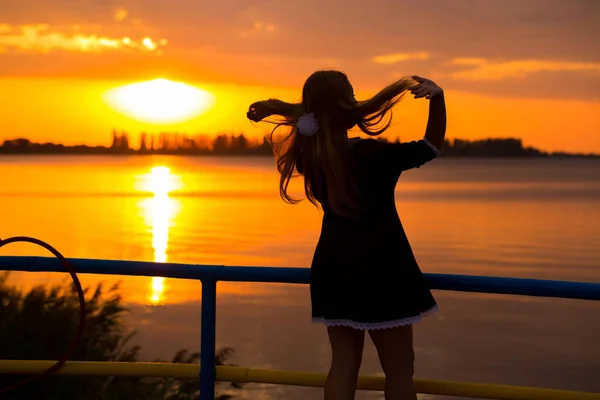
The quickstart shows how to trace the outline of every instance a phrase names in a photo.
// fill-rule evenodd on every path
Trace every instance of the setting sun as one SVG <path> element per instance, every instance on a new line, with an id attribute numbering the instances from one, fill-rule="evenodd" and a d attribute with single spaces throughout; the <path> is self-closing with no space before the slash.
<path id="1" fill-rule="evenodd" d="M 214 105 L 215 97 L 209 92 L 181 82 L 176 82 L 165 79 L 157 79 L 155 80 L 136 83 L 112 89 L 105 94 L 105 101 L 111 108 L 129 117 L 143 122 L 168 124 L 173 123 L 180 123 L 196 117 L 207 111 Z"/>

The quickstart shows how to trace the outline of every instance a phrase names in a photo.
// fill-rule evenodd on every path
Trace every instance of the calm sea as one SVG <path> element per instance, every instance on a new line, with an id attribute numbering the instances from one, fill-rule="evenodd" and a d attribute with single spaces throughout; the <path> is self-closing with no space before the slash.
<path id="1" fill-rule="evenodd" d="M 68 257 L 120 259 L 232 265 L 308 266 L 319 234 L 320 212 L 306 202 L 293 207 L 280 201 L 273 161 L 266 158 L 100 157 L 0 157 L 0 237 L 27 235 L 48 241 Z M 397 207 L 423 272 L 470 274 L 600 282 L 600 161 L 579 159 L 440 159 L 402 176 L 397 189 Z M 441 311 L 416 327 L 417 377 L 422 378 L 537 386 L 600 392 L 600 303 L 507 296 L 435 292 Z M 325 329 L 311 324 L 308 291 L 306 286 L 231 283 L 218 285 L 217 346 L 232 345 L 237 351 L 233 361 L 242 366 L 327 372 L 330 354 Z M 121 280 L 124 296 L 133 309 L 128 321 L 138 332 L 137 340 L 142 346 L 145 359 L 170 359 L 179 348 L 199 349 L 200 288 L 198 283 L 158 278 L 131 278 L 84 275 L 81 279 L 85 285 Z M 320 390 L 249 385 L 241 397 L 255 399 L 318 399 Z M 66 281 L 65 275 L 13 273 L 10 280 L 25 288 L 42 283 Z M 367 342 L 362 373 L 381 373 L 373 346 Z M 2 255 L 46 255 L 27 244 L 1 249 Z M 379 395 L 363 393 L 356 398 L 369 399 L 383 398 Z"/>

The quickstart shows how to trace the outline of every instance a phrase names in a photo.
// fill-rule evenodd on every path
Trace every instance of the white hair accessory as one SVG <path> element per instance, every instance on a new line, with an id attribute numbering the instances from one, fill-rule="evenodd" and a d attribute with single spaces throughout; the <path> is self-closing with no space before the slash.
<path id="1" fill-rule="evenodd" d="M 309 137 L 315 135 L 319 129 L 318 122 L 316 118 L 313 113 L 305 114 L 298 118 L 296 125 L 298 133 L 304 136 Z"/>

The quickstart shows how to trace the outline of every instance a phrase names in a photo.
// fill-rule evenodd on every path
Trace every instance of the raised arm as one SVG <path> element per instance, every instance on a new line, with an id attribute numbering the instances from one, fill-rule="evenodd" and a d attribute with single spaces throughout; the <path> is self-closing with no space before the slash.
<path id="1" fill-rule="evenodd" d="M 247 113 L 247 118 L 255 122 L 258 122 L 274 115 L 289 118 L 297 118 L 301 116 L 303 112 L 302 104 L 289 103 L 276 99 L 268 99 L 270 100 L 260 101 L 251 104 Z"/>
<path id="2" fill-rule="evenodd" d="M 430 80 L 414 76 L 412 77 L 418 84 L 408 88 L 415 98 L 425 98 L 430 100 L 428 121 L 425 134 L 422 140 L 400 143 L 392 143 L 384 145 L 382 155 L 389 168 L 397 171 L 403 171 L 419 167 L 440 155 L 444 143 L 446 127 L 446 113 L 444 95 L 443 91 L 440 87 Z"/>
<path id="3" fill-rule="evenodd" d="M 412 77 L 418 84 L 410 88 L 412 94 L 417 98 L 425 98 L 430 100 L 428 121 L 424 137 L 425 140 L 440 152 L 444 144 L 446 129 L 446 111 L 444 95 L 443 89 L 433 82 L 433 81 L 415 76 Z"/>
<path id="4" fill-rule="evenodd" d="M 443 93 L 430 99 L 428 121 L 424 138 L 431 144 L 438 149 L 441 150 L 444 144 L 446 129 L 446 111 L 444 95 Z"/>

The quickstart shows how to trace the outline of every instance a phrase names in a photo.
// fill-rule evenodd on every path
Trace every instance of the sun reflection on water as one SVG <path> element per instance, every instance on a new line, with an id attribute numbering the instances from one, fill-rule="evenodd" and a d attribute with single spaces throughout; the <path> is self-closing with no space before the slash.
<path id="1" fill-rule="evenodd" d="M 142 200 L 140 206 L 142 208 L 147 225 L 151 228 L 152 236 L 152 245 L 154 252 L 154 262 L 167 262 L 168 258 L 169 231 L 171 226 L 181 207 L 179 200 L 170 197 L 169 193 L 181 187 L 180 177 L 171 173 L 170 168 L 163 166 L 157 166 L 152 168 L 148 174 L 141 176 L 141 181 L 140 190 L 151 192 L 154 197 Z M 164 304 L 165 300 L 165 292 L 167 284 L 166 279 L 162 277 L 152 277 L 149 286 L 149 291 L 148 300 L 151 304 L 156 305 Z"/>

